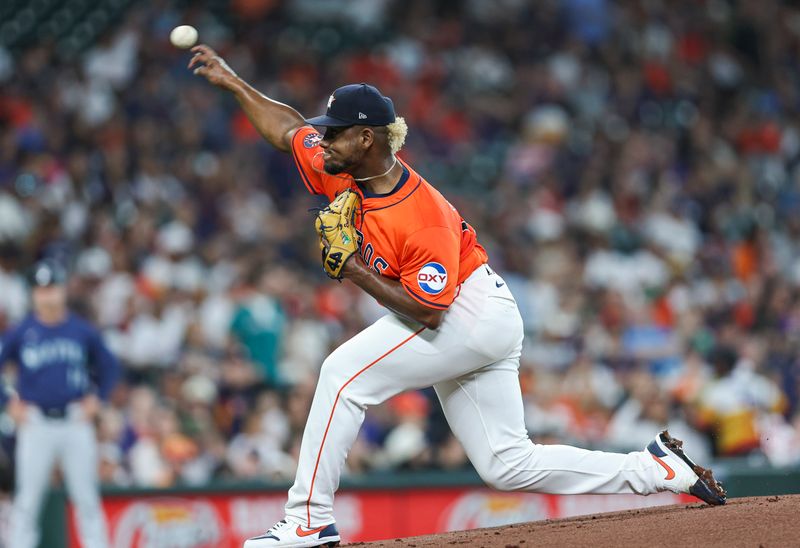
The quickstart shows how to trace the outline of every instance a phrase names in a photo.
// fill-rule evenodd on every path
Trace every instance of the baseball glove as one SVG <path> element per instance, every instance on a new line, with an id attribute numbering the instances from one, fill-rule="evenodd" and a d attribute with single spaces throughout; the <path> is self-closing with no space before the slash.
<path id="1" fill-rule="evenodd" d="M 315 227 L 320 237 L 320 244 L 323 268 L 328 276 L 334 279 L 340 280 L 342 276 L 341 272 L 346 262 L 358 250 L 358 243 L 354 223 L 356 211 L 360 204 L 359 195 L 348 188 L 340 194 L 326 207 L 317 212 L 315 222 Z"/>

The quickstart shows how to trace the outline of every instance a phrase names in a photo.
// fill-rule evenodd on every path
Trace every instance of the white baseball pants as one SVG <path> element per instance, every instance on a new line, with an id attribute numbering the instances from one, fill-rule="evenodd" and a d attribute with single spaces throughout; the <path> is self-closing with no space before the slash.
<path id="1" fill-rule="evenodd" d="M 523 335 L 522 321 L 515 301 L 503 280 L 487 266 L 480 267 L 464 282 L 438 330 L 431 330 L 389 313 L 335 350 L 323 364 L 302 442 L 296 479 L 286 505 L 287 518 L 311 528 L 333 523 L 333 500 L 347 453 L 357 437 L 367 407 L 381 403 L 402 391 L 434 386 L 449 424 L 481 477 L 490 485 L 500 490 L 523 490 L 559 494 L 598 493 L 629 493 L 648 494 L 664 489 L 658 465 L 646 452 L 615 454 L 558 445 L 538 445 L 531 442 L 525 427 L 518 371 Z"/>
<path id="2" fill-rule="evenodd" d="M 82 412 L 78 404 L 71 404 L 66 419 L 54 419 L 45 417 L 37 407 L 29 407 L 27 420 L 18 428 L 16 451 L 16 486 L 10 532 L 11 546 L 18 548 L 37 548 L 40 539 L 39 516 L 56 461 L 60 461 L 68 494 L 75 507 L 80 536 L 83 548 L 105 548 L 109 546 L 105 516 L 99 499 L 98 460 L 97 443 L 93 426 L 82 417 Z"/>

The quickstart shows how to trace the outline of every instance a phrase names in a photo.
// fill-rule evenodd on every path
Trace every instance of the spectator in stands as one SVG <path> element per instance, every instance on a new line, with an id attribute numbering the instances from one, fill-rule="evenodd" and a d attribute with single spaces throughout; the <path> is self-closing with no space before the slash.
<path id="1" fill-rule="evenodd" d="M 709 360 L 714 370 L 714 377 L 701 393 L 698 401 L 701 423 L 710 433 L 715 442 L 715 450 L 718 455 L 725 456 L 743 455 L 760 448 L 759 420 L 764 413 L 780 413 L 785 405 L 785 400 L 779 389 L 772 381 L 754 371 L 755 364 L 739 357 L 737 351 L 729 346 L 718 346 L 713 350 Z"/>
<path id="2" fill-rule="evenodd" d="M 234 313 L 230 329 L 233 336 L 244 348 L 246 356 L 255 363 L 264 382 L 272 387 L 283 384 L 278 367 L 281 351 L 281 344 L 284 336 L 286 320 L 285 313 L 275 293 L 280 278 L 286 275 L 281 268 L 266 270 L 258 266 L 245 281 L 239 303 Z"/>

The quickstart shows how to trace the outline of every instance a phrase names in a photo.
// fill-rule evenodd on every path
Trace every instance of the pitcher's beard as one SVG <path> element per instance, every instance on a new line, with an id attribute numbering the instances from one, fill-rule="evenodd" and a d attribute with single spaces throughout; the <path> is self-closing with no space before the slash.
<path id="1" fill-rule="evenodd" d="M 322 167 L 328 175 L 338 175 L 341 173 L 349 173 L 349 169 L 353 167 L 353 162 L 347 162 L 332 160 L 327 160 L 329 161 L 323 162 Z"/>
<path id="2" fill-rule="evenodd" d="M 349 166 L 342 162 L 328 161 L 323 162 L 323 168 L 326 173 L 332 175 L 337 175 L 342 173 L 346 171 Z"/>

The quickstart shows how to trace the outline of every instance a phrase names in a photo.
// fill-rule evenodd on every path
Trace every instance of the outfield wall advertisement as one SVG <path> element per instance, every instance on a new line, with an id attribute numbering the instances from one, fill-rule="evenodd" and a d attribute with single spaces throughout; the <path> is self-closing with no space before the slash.
<path id="1" fill-rule="evenodd" d="M 433 488 L 416 488 L 401 490 L 363 490 L 343 491 L 337 495 L 335 511 L 338 529 L 345 541 L 366 541 L 420 535 L 603 512 L 696 501 L 692 497 L 667 493 L 642 497 L 634 495 L 591 495 L 559 496 L 523 493 L 505 493 L 474 487 Z M 285 493 L 250 494 L 213 492 L 172 495 L 133 496 L 118 495 L 104 496 L 103 503 L 109 525 L 112 548 L 240 548 L 244 539 L 263 533 L 266 528 L 284 517 Z M 68 507 L 69 547 L 79 548 L 74 510 Z"/>

